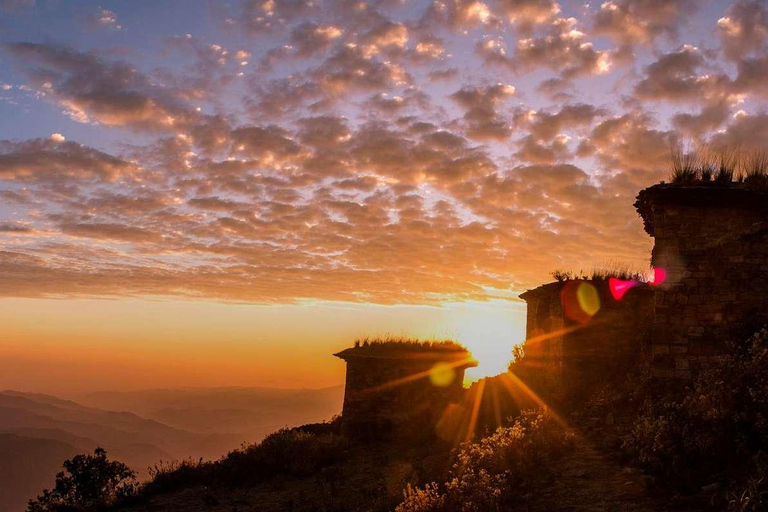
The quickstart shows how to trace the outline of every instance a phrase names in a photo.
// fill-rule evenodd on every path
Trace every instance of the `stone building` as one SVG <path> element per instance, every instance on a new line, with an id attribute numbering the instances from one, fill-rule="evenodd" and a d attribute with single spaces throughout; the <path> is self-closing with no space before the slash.
<path id="1" fill-rule="evenodd" d="M 768 298 L 768 193 L 749 189 L 740 184 L 724 186 L 687 186 L 660 184 L 640 191 L 635 205 L 644 222 L 645 229 L 655 240 L 652 256 L 652 265 L 666 270 L 666 281 L 655 288 L 655 314 L 653 320 L 651 370 L 655 376 L 688 378 L 699 369 L 707 367 L 712 357 L 722 352 L 726 342 L 743 340 L 767 322 Z"/>
<path id="2" fill-rule="evenodd" d="M 519 295 L 527 304 L 525 357 L 527 364 L 542 368 L 541 373 L 554 383 L 560 384 L 566 393 L 574 392 L 612 376 L 624 374 L 630 366 L 640 364 L 646 351 L 646 344 L 652 324 L 653 308 L 653 292 L 647 284 L 632 282 L 619 298 L 615 298 L 607 280 L 599 279 L 590 280 L 575 279 L 543 285 Z"/>
<path id="3" fill-rule="evenodd" d="M 455 344 L 405 343 L 375 342 L 371 344 L 359 344 L 334 355 L 347 363 L 345 395 L 342 416 L 342 430 L 353 437 L 386 437 L 409 438 L 434 435 L 435 425 L 449 404 L 460 402 L 463 392 L 463 381 L 466 368 L 476 366 L 476 362 L 465 348 Z"/>

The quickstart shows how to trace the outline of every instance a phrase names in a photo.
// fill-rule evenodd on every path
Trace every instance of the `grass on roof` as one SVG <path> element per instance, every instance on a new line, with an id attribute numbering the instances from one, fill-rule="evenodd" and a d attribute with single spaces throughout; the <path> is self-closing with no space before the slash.
<path id="1" fill-rule="evenodd" d="M 768 152 L 763 149 L 746 150 L 739 148 L 724 148 L 716 150 L 703 146 L 692 148 L 685 148 L 681 143 L 671 149 L 670 167 L 672 184 L 679 185 L 701 186 L 712 185 L 727 186 L 736 185 L 748 188 L 763 190 L 768 190 Z"/>
<path id="2" fill-rule="evenodd" d="M 355 340 L 353 349 L 363 351 L 374 353 L 379 353 L 409 351 L 433 351 L 456 352 L 467 352 L 466 348 L 460 344 L 452 340 L 421 340 L 413 338 L 403 337 L 385 336 L 387 337 L 362 338 Z"/>
<path id="3" fill-rule="evenodd" d="M 635 280 L 641 282 L 647 282 L 648 276 L 643 273 L 632 269 L 628 266 L 619 264 L 610 264 L 610 265 L 594 268 L 587 273 L 583 270 L 577 271 L 568 271 L 560 269 L 552 271 L 550 274 L 557 282 L 564 282 L 574 280 L 597 281 L 606 281 L 611 278 L 616 278 L 626 280 Z"/>

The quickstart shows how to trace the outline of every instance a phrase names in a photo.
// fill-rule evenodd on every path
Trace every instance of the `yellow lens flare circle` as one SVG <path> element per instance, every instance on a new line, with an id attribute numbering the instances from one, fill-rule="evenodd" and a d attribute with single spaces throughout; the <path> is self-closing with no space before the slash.
<path id="1" fill-rule="evenodd" d="M 432 385 L 439 387 L 446 387 L 452 384 L 456 377 L 456 373 L 454 369 L 451 365 L 444 363 L 437 363 L 429 370 L 429 378 Z"/>
<path id="2" fill-rule="evenodd" d="M 597 288 L 592 284 L 586 281 L 576 280 L 566 282 L 561 291 L 561 301 L 565 315 L 571 320 L 581 323 L 587 323 L 600 309 L 601 305 L 600 294 Z"/>
<path id="3" fill-rule="evenodd" d="M 577 290 L 577 294 L 579 305 L 584 312 L 591 317 L 595 315 L 600 309 L 600 299 L 599 294 L 595 286 L 586 282 L 581 282 Z"/>

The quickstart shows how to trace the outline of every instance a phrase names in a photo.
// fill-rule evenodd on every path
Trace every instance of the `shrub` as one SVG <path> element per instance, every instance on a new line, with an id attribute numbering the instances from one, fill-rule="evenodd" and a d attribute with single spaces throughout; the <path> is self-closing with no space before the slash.
<path id="1" fill-rule="evenodd" d="M 431 483 L 422 488 L 406 487 L 403 502 L 396 508 L 396 512 L 433 512 L 463 510 L 499 510 L 514 502 L 522 489 L 533 487 L 545 480 L 548 462 L 561 455 L 570 444 L 572 435 L 561 427 L 549 413 L 529 412 L 517 419 L 513 425 L 499 428 L 492 434 L 476 442 L 462 444 L 450 472 L 448 480 L 441 486 L 436 483 Z"/>
<path id="2" fill-rule="evenodd" d="M 742 345 L 732 346 L 730 354 L 719 357 L 710 369 L 703 371 L 696 377 L 687 393 L 674 397 L 658 398 L 647 400 L 624 443 L 624 447 L 649 470 L 666 476 L 668 480 L 682 490 L 695 490 L 717 479 L 724 472 L 739 481 L 748 478 L 744 461 L 749 461 L 759 452 L 768 450 L 768 331 L 764 328 Z"/>
<path id="3" fill-rule="evenodd" d="M 142 494 L 148 495 L 166 492 L 187 486 L 204 483 L 208 483 L 213 474 L 215 463 L 210 461 L 203 461 L 202 458 L 197 460 L 189 459 L 180 461 L 160 462 L 149 469 L 149 479 L 141 488 Z"/>
<path id="4" fill-rule="evenodd" d="M 300 477 L 309 475 L 321 468 L 329 465 L 339 460 L 343 451 L 346 447 L 346 441 L 343 437 L 333 434 L 317 435 L 297 429 L 282 429 L 267 436 L 262 442 L 231 452 L 218 463 L 220 472 L 227 481 L 236 484 L 243 484 L 277 475 L 296 476 Z"/>
<path id="5" fill-rule="evenodd" d="M 156 495 L 187 487 L 199 485 L 212 486 L 238 486 L 254 484 L 275 476 L 286 476 L 305 477 L 340 460 L 347 445 L 346 439 L 336 433 L 339 428 L 339 419 L 335 418 L 332 422 L 308 425 L 291 429 L 282 429 L 267 436 L 259 443 L 244 446 L 240 449 L 234 450 L 218 461 L 192 460 L 162 462 L 149 469 L 150 479 L 139 487 L 135 495 L 129 497 L 124 503 L 140 502 Z"/>
<path id="6" fill-rule="evenodd" d="M 752 459 L 752 467 L 747 477 L 738 482 L 736 482 L 731 486 L 733 490 L 728 493 L 728 509 L 734 511 L 743 512 L 762 511 L 768 509 L 768 464 L 765 453 L 760 452 Z"/>
<path id="7" fill-rule="evenodd" d="M 134 472 L 123 463 L 116 461 L 108 461 L 105 449 L 96 448 L 93 455 L 88 454 L 78 455 L 63 463 L 64 471 L 57 473 L 53 490 L 44 489 L 43 494 L 28 503 L 28 512 L 61 512 L 77 510 L 110 504 L 118 500 L 127 498 L 135 493 L 137 484 Z"/>

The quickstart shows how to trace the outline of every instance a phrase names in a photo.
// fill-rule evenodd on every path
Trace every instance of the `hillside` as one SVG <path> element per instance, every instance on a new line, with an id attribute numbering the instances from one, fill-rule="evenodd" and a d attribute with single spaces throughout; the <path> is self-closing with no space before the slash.
<path id="1" fill-rule="evenodd" d="M 341 410 L 342 387 L 317 390 L 289 390 L 234 388 L 171 390 L 156 390 L 126 393 L 110 392 L 91 395 L 86 404 L 49 395 L 7 391 L 0 392 L 0 512 L 17 512 L 23 510 L 27 500 L 51 485 L 64 460 L 76 454 L 92 452 L 96 446 L 104 447 L 112 458 L 123 461 L 143 479 L 148 476 L 147 469 L 158 463 L 191 458 L 216 459 L 247 442 L 257 442 L 270 432 L 282 427 L 329 419 Z"/>
<path id="2" fill-rule="evenodd" d="M 33 497 L 39 493 L 44 486 L 49 486 L 56 472 L 60 470 L 62 461 L 80 452 L 79 448 L 59 440 L 28 437 L 5 433 L 0 433 L 0 510 L 11 512 L 23 510 L 29 498 Z"/>
<path id="3" fill-rule="evenodd" d="M 284 426 L 323 421 L 340 412 L 343 399 L 343 386 L 335 386 L 321 389 L 284 389 L 262 388 L 206 388 L 160 389 L 125 392 L 97 392 L 77 397 L 80 403 L 103 409 L 130 411 L 145 418 L 150 418 L 177 428 L 199 433 L 221 433 L 244 434 L 247 440 L 256 440 L 273 431 Z"/>

